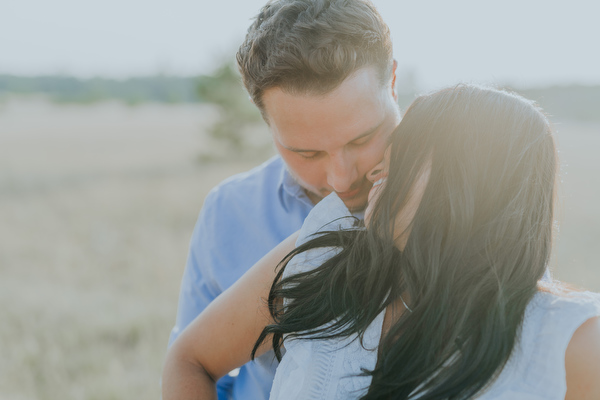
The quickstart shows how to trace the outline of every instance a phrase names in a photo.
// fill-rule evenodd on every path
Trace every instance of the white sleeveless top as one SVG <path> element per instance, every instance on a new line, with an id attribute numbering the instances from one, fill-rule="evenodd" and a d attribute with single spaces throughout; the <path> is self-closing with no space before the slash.
<path id="1" fill-rule="evenodd" d="M 564 399 L 566 392 L 565 352 L 575 330 L 587 320 L 600 314 L 600 294 L 588 292 L 582 293 L 573 293 L 563 296 L 540 292 L 531 300 L 526 309 L 521 333 L 509 361 L 498 376 L 477 398 L 481 400 L 541 400 Z M 377 361 L 377 348 L 381 335 L 384 316 L 383 312 L 377 316 L 366 330 L 362 346 L 356 334 L 344 339 L 337 338 L 325 340 L 288 339 L 285 343 L 285 353 L 277 369 L 270 396 L 270 400 L 286 400 L 357 399 L 366 394 L 372 378 L 360 375 L 363 369 L 373 370 Z M 353 228 L 354 220 L 342 201 L 333 193 L 317 204 L 305 220 L 296 245 L 309 241 L 313 234 L 321 231 Z M 316 268 L 339 251 L 335 248 L 312 249 L 296 256 L 288 263 L 283 277 Z"/>

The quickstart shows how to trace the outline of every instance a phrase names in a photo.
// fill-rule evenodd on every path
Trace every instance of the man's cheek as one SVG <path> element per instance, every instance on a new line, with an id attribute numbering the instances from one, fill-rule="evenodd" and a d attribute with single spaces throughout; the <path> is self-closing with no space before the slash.
<path id="1" fill-rule="evenodd" d="M 299 178 L 309 185 L 314 187 L 318 189 L 321 189 L 325 175 L 324 171 L 318 168 L 312 166 L 306 165 L 302 165 L 295 171 Z"/>
<path id="2" fill-rule="evenodd" d="M 359 160 L 360 166 L 360 174 L 365 175 L 379 163 L 383 159 L 385 151 L 385 144 L 378 144 L 363 152 Z"/>

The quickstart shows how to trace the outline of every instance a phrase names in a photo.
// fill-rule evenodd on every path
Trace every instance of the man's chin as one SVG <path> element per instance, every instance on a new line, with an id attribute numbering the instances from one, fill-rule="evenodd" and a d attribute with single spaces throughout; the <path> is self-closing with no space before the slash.
<path id="1" fill-rule="evenodd" d="M 366 200 L 360 199 L 351 199 L 343 202 L 351 213 L 356 213 L 364 211 L 367 205 Z"/>
<path id="2" fill-rule="evenodd" d="M 338 194 L 338 196 L 344 203 L 350 212 L 353 213 L 362 212 L 366 208 L 368 196 L 365 196 L 360 193 L 351 197 L 346 197 L 342 195 Z"/>

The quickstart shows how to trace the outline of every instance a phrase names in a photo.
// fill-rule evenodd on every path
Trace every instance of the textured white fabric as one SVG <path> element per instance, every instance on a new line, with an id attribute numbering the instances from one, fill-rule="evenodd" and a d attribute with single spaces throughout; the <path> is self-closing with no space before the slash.
<path id="1" fill-rule="evenodd" d="M 563 400 L 566 393 L 565 351 L 574 333 L 584 322 L 593 317 L 600 316 L 600 294 L 591 292 L 571 293 L 561 295 L 539 292 L 532 299 L 526 310 L 520 337 L 507 364 L 498 377 L 478 399 L 482 400 L 503 399 L 536 400 Z"/>
<path id="2" fill-rule="evenodd" d="M 276 372 L 270 398 L 284 400 L 333 399 L 356 399 L 364 395 L 370 384 L 371 378 L 366 376 L 360 376 L 363 368 L 369 370 L 374 369 L 377 359 L 377 348 L 381 334 L 384 313 L 382 312 L 373 322 L 364 334 L 362 347 L 357 334 L 344 339 L 318 340 L 288 339 L 285 343 L 285 354 Z M 352 229 L 356 220 L 349 212 L 342 201 L 333 193 L 319 202 L 315 208 L 319 212 L 311 212 L 305 221 L 298 238 L 297 245 L 304 243 L 310 239 L 314 233 L 321 231 L 345 229 Z M 338 252 L 336 248 L 312 249 L 296 256 L 288 263 L 283 277 L 314 269 Z"/>
<path id="3" fill-rule="evenodd" d="M 477 398 L 481 400 L 563 400 L 566 392 L 566 376 L 564 362 L 566 348 L 575 330 L 588 319 L 600 315 L 600 294 L 588 292 L 557 295 L 541 292 L 536 294 L 526 309 L 522 330 L 519 339 L 507 364 L 498 376 Z M 371 381 L 370 377 L 360 376 L 362 369 L 373 370 L 377 360 L 377 348 L 381 334 L 384 313 L 382 312 L 366 330 L 363 348 L 355 335 L 346 339 L 314 340 L 294 339 L 285 342 L 285 354 L 276 372 L 270 400 L 358 399 L 365 394 Z M 309 214 L 301 230 L 297 244 L 305 243 L 315 233 L 326 230 L 353 229 L 354 220 L 339 197 L 333 194 L 321 201 Z M 310 270 L 320 265 L 338 251 L 334 248 L 309 250 L 294 257 L 287 266 L 284 276 Z"/>

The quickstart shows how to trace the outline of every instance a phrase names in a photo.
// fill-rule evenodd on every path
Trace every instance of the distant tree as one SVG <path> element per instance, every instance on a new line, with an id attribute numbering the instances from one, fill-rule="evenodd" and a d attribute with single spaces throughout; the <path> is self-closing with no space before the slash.
<path id="1" fill-rule="evenodd" d="M 218 68 L 212 75 L 200 77 L 198 85 L 198 95 L 204 101 L 216 105 L 219 109 L 220 115 L 218 120 L 209 130 L 209 134 L 215 139 L 226 143 L 236 152 L 241 152 L 246 144 L 244 136 L 244 132 L 249 125 L 255 125 L 262 120 L 260 113 L 250 100 L 241 82 L 241 76 L 233 63 L 227 62 Z"/>

